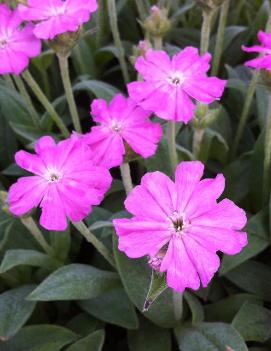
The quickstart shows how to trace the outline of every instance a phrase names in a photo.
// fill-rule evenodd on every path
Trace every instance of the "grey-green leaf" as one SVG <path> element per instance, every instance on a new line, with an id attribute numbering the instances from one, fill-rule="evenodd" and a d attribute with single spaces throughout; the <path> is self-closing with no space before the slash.
<path id="1" fill-rule="evenodd" d="M 203 323 L 196 327 L 188 326 L 181 326 L 175 329 L 175 334 L 179 347 L 180 351 L 225 351 L 229 350 L 240 351 L 248 351 L 247 347 L 244 341 L 238 332 L 231 326 L 227 324 L 221 323 Z"/>
<path id="2" fill-rule="evenodd" d="M 147 311 L 154 302 L 167 288 L 166 279 L 166 275 L 163 273 L 157 272 L 154 270 L 152 270 L 152 274 L 151 279 L 149 290 L 144 303 L 143 310 L 144 312 Z"/>
<path id="3" fill-rule="evenodd" d="M 41 325 L 29 326 L 25 327 L 20 330 L 15 337 L 8 341 L 1 344 L 1 351 L 58 351 L 68 344 L 72 342 L 77 338 L 76 334 L 65 328 L 59 326 L 53 325 Z"/>
<path id="4" fill-rule="evenodd" d="M 70 347 L 68 347 L 66 351 L 101 351 L 103 346 L 105 337 L 105 333 L 104 330 L 98 330 L 72 344 Z"/>
<path id="5" fill-rule="evenodd" d="M 202 305 L 197 297 L 191 293 L 187 291 L 185 291 L 184 296 L 184 298 L 188 305 L 191 311 L 192 315 L 192 324 L 195 325 L 199 324 L 199 323 L 203 322 L 204 318 L 204 310 Z"/>
<path id="6" fill-rule="evenodd" d="M 0 273 L 3 273 L 15 267 L 22 265 L 37 267 L 45 267 L 50 268 L 56 266 L 57 262 L 47 255 L 35 250 L 17 249 L 12 250 L 7 250 L 1 264 Z"/>
<path id="7" fill-rule="evenodd" d="M 119 279 L 116 273 L 104 271 L 88 265 L 80 264 L 72 264 L 60 268 L 54 272 L 49 276 L 32 292 L 28 298 L 30 300 L 42 301 L 65 300 L 74 300 L 89 299 L 97 296 L 115 287 L 119 283 Z"/>
<path id="8" fill-rule="evenodd" d="M 36 303 L 32 301 L 26 301 L 26 296 L 33 290 L 34 286 L 32 285 L 28 285 L 26 286 L 22 286 L 18 288 L 6 291 L 0 295 L 0 340 L 6 340 L 10 338 L 16 334 L 20 328 L 24 325 L 31 315 L 35 307 Z"/>
<path id="9" fill-rule="evenodd" d="M 246 341 L 256 341 L 264 343 L 271 337 L 271 311 L 261 306 L 249 303 L 245 303 L 236 315 L 231 325 L 236 328 Z"/>

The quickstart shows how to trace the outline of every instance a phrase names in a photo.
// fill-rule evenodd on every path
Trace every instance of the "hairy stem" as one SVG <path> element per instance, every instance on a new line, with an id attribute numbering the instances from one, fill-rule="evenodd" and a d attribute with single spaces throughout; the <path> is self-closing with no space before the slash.
<path id="1" fill-rule="evenodd" d="M 59 129 L 62 133 L 64 137 L 69 137 L 69 132 L 67 128 L 53 106 L 42 91 L 37 83 L 32 76 L 28 70 L 27 70 L 22 73 L 23 77 L 31 89 L 50 116 L 54 122 L 55 122 Z"/>
<path id="2" fill-rule="evenodd" d="M 103 243 L 99 240 L 98 240 L 94 234 L 90 232 L 90 231 L 83 221 L 79 221 L 81 222 L 73 222 L 74 227 L 81 233 L 88 242 L 92 244 L 103 257 L 109 262 L 111 266 L 115 267 L 115 264 L 113 256 L 111 253 Z"/>
<path id="3" fill-rule="evenodd" d="M 73 93 L 72 86 L 70 78 L 69 69 L 68 56 L 64 56 L 58 55 L 59 64 L 61 73 L 62 80 L 70 112 L 72 119 L 73 124 L 75 129 L 78 133 L 82 133 L 81 125 L 80 124 L 80 120 L 77 109 Z"/>
<path id="4" fill-rule="evenodd" d="M 33 104 L 30 96 L 21 77 L 16 75 L 13 76 L 13 77 L 17 87 L 21 95 L 25 101 L 30 114 L 34 125 L 37 127 L 39 127 L 40 123 L 38 115 Z"/>
<path id="5" fill-rule="evenodd" d="M 16 90 L 15 86 L 10 75 L 4 75 L 4 79 L 7 86 L 9 88 L 13 90 Z"/>
<path id="6" fill-rule="evenodd" d="M 214 11 L 203 11 L 203 21 L 201 29 L 201 41 L 200 50 L 201 54 L 203 54 L 207 52 L 209 48 L 210 36 L 211 32 L 212 20 Z"/>
<path id="7" fill-rule="evenodd" d="M 119 60 L 123 77 L 126 84 L 130 81 L 129 76 L 127 63 L 125 57 L 125 52 L 122 44 L 118 27 L 117 13 L 116 4 L 115 0 L 107 0 L 109 17 L 112 33 L 116 48 L 118 49 L 119 56 Z"/>
<path id="8" fill-rule="evenodd" d="M 200 155 L 201 145 L 204 135 L 204 129 L 202 128 L 195 128 L 195 129 L 193 137 L 193 152 L 195 159 L 198 159 Z"/>
<path id="9" fill-rule="evenodd" d="M 268 104 L 267 119 L 265 131 L 264 150 L 264 158 L 263 179 L 263 204 L 265 205 L 269 201 L 270 193 L 270 186 L 271 164 L 271 92 L 270 94 Z"/>
<path id="10" fill-rule="evenodd" d="M 222 5 L 221 7 L 220 14 L 219 23 L 216 41 L 215 51 L 213 60 L 213 64 L 211 74 L 213 75 L 217 75 L 223 49 L 224 39 L 225 29 L 228 15 L 230 3 L 230 0 L 225 0 Z"/>
<path id="11" fill-rule="evenodd" d="M 142 0 L 135 0 L 135 1 L 139 15 L 141 21 L 143 21 L 146 17 L 146 8 L 144 4 L 144 1 Z"/>
<path id="12" fill-rule="evenodd" d="M 127 195 L 133 190 L 133 185 L 131 177 L 131 172 L 129 163 L 123 163 L 120 167 L 121 175 L 124 187 Z"/>
<path id="13" fill-rule="evenodd" d="M 21 220 L 22 224 L 26 227 L 42 248 L 49 256 L 54 256 L 54 254 L 53 250 L 47 242 L 44 237 L 33 218 L 29 216 L 30 217 L 21 218 Z"/>
<path id="14" fill-rule="evenodd" d="M 176 140 L 175 142 L 176 134 L 176 124 L 174 120 L 170 121 L 168 121 L 167 126 L 167 140 L 169 155 L 171 164 L 172 172 L 174 173 L 178 162 L 178 158 L 176 146 Z"/>
<path id="15" fill-rule="evenodd" d="M 174 312 L 176 320 L 181 320 L 181 319 L 183 315 L 183 294 L 181 293 L 179 293 L 173 290 L 173 300 Z"/>
<path id="16" fill-rule="evenodd" d="M 244 131 L 245 126 L 247 122 L 249 115 L 250 108 L 255 94 L 259 73 L 260 72 L 255 70 L 253 73 L 247 92 L 244 105 L 242 111 L 235 137 L 233 143 L 231 152 L 230 157 L 231 161 L 233 159 L 236 153 L 242 136 Z"/>

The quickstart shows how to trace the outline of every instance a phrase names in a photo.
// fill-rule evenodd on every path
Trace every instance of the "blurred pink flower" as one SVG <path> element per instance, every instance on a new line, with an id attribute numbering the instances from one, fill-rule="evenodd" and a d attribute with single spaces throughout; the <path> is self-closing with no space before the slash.
<path id="1" fill-rule="evenodd" d="M 35 37 L 33 33 L 33 24 L 28 24 L 21 28 L 22 21 L 17 10 L 12 11 L 9 7 L 1 3 L 0 5 L 0 74 L 19 74 L 29 65 L 29 58 L 34 57 L 39 55 L 41 51 L 41 41 Z"/>
<path id="2" fill-rule="evenodd" d="M 256 52 L 262 54 L 261 56 L 251 60 L 248 61 L 244 64 L 247 66 L 259 69 L 264 69 L 271 70 L 271 33 L 266 33 L 262 31 L 258 31 L 258 38 L 261 44 L 262 45 L 255 45 L 251 47 L 242 46 L 242 49 L 247 52 Z"/>
<path id="3" fill-rule="evenodd" d="M 67 217 L 71 220 L 76 222 L 81 220 L 91 212 L 91 205 L 99 205 L 103 198 L 111 183 L 111 177 L 109 171 L 102 167 L 94 166 L 92 162 L 92 154 L 90 148 L 79 138 L 74 134 L 70 138 L 56 144 L 52 138 L 48 136 L 44 136 L 38 140 L 35 146 L 36 155 L 23 151 L 17 152 L 15 156 L 16 163 L 22 168 L 36 175 L 28 176 L 20 178 L 16 183 L 12 185 L 9 191 L 8 200 L 10 206 L 10 210 L 14 215 L 21 216 L 29 212 L 32 208 L 40 206 L 42 210 L 40 220 L 40 224 L 45 228 L 49 230 L 65 230 L 67 226 Z"/>
<path id="4" fill-rule="evenodd" d="M 68 0 L 64 1 L 60 0 L 52 0 L 48 1 L 42 0 L 28 0 L 28 6 L 20 4 L 18 8 L 23 19 L 33 21 L 39 21 L 35 26 L 34 33 L 39 39 L 51 39 L 60 34 L 67 32 L 73 32 L 77 31 L 80 25 L 86 22 L 90 19 L 90 14 L 97 10 L 97 0 Z"/>
<path id="5" fill-rule="evenodd" d="M 207 53 L 199 57 L 198 49 L 191 47 L 187 47 L 179 53 L 173 56 L 172 61 L 165 51 L 161 51 L 149 50 L 144 57 L 139 57 L 136 62 L 135 67 L 138 72 L 144 79 L 144 81 L 139 81 L 128 84 L 128 89 L 130 97 L 138 103 L 143 108 L 153 112 L 159 117 L 168 120 L 182 121 L 186 123 L 193 117 L 195 106 L 191 100 L 192 98 L 203 103 L 209 104 L 221 97 L 225 87 L 226 81 L 213 77 L 207 77 L 206 73 L 210 67 L 211 54 Z"/>
<path id="6" fill-rule="evenodd" d="M 245 232 L 240 231 L 245 225 L 247 220 L 245 212 L 228 199 L 217 202 L 224 189 L 224 178 L 222 174 L 217 175 L 216 178 L 200 180 L 203 174 L 204 166 L 200 161 L 181 162 L 177 167 L 175 183 L 163 173 L 159 172 L 148 173 L 142 178 L 141 185 L 134 188 L 125 201 L 125 208 L 135 216 L 130 219 L 117 219 L 113 221 L 119 240 L 119 249 L 125 252 L 128 257 L 137 258 L 148 255 L 151 267 L 161 272 L 166 272 L 168 286 L 182 293 L 186 288 L 199 289 L 201 280 L 202 287 L 206 287 L 219 267 L 220 261 L 216 253 L 218 250 L 230 255 L 238 254 L 247 243 L 247 236 Z"/>
<path id="7" fill-rule="evenodd" d="M 131 100 L 126 98 L 122 94 L 117 94 L 108 105 L 104 99 L 98 99 L 94 100 L 91 106 L 91 113 L 94 119 L 99 125 L 92 128 L 90 133 L 84 136 L 87 144 L 91 146 L 94 154 L 94 160 L 99 164 L 101 164 L 109 168 L 121 165 L 123 161 L 123 157 L 125 153 L 125 142 L 137 153 L 146 158 L 155 154 L 158 143 L 162 136 L 162 129 L 160 124 L 149 121 L 150 112 L 144 110 Z"/>

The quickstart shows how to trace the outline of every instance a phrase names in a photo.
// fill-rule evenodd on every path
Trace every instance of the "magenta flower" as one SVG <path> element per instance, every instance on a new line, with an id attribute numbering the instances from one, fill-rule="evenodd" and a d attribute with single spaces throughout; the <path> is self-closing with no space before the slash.
<path id="1" fill-rule="evenodd" d="M 262 45 L 257 45 L 250 47 L 242 46 L 242 49 L 247 52 L 255 52 L 263 54 L 261 56 L 246 62 L 245 65 L 251 67 L 258 69 L 264 69 L 271 70 L 271 33 L 266 33 L 262 31 L 258 31 L 258 38 L 261 44 Z"/>
<path id="2" fill-rule="evenodd" d="M 35 37 L 33 33 L 33 24 L 28 24 L 23 27 L 21 25 L 23 21 L 20 17 L 17 10 L 13 11 L 7 6 L 0 3 L 0 74 L 19 74 L 29 65 L 29 58 L 34 57 L 39 55 L 41 51 L 41 41 Z"/>
<path id="3" fill-rule="evenodd" d="M 90 14 L 97 10 L 97 0 L 68 0 L 64 1 L 60 0 L 52 0 L 48 1 L 42 0 L 28 0 L 28 6 L 22 5 L 22 4 L 18 6 L 21 15 L 24 20 L 35 21 L 39 22 L 35 25 L 34 34 L 41 39 L 52 39 L 58 35 L 67 32 L 74 32 L 78 30 L 81 24 L 88 22 L 90 18 Z"/>
<path id="4" fill-rule="evenodd" d="M 91 112 L 95 122 L 100 124 L 92 128 L 91 132 L 85 136 L 86 143 L 90 145 L 94 153 L 94 160 L 99 164 L 101 164 L 109 168 L 121 165 L 123 161 L 123 156 L 125 153 L 125 142 L 137 153 L 146 158 L 154 155 L 158 144 L 162 136 L 162 129 L 160 124 L 149 121 L 150 112 L 144 110 L 130 99 L 126 99 L 123 95 L 117 94 L 108 105 L 105 100 L 101 99 L 94 100 L 91 106 Z"/>
<path id="5" fill-rule="evenodd" d="M 98 205 L 102 200 L 111 183 L 111 177 L 109 171 L 105 168 L 93 165 L 92 158 L 92 154 L 89 147 L 79 138 L 74 134 L 69 139 L 59 142 L 57 145 L 52 138 L 48 136 L 43 137 L 38 140 L 35 146 L 36 155 L 23 151 L 17 152 L 15 156 L 16 163 L 22 168 L 36 175 L 20 178 L 16 183 L 12 185 L 9 191 L 8 200 L 10 206 L 10 210 L 14 215 L 21 216 L 29 212 L 32 208 L 40 206 L 42 210 L 40 220 L 40 224 L 45 228 L 49 230 L 65 230 L 67 226 L 67 217 L 74 222 L 80 221 L 91 212 L 91 205 Z"/>
<path id="6" fill-rule="evenodd" d="M 173 56 L 172 61 L 165 51 L 159 51 L 149 50 L 144 56 L 138 58 L 135 66 L 138 72 L 144 79 L 144 81 L 139 81 L 128 84 L 128 89 L 130 97 L 138 103 L 143 108 L 153 112 L 159 117 L 168 120 L 182 121 L 186 123 L 193 117 L 195 106 L 191 98 L 204 103 L 209 104 L 221 97 L 225 87 L 226 81 L 213 77 L 207 77 L 206 73 L 210 67 L 211 54 L 207 53 L 199 57 L 198 49 L 191 47 L 187 47 L 179 53 Z"/>
<path id="7" fill-rule="evenodd" d="M 239 253 L 247 243 L 247 236 L 245 232 L 240 231 L 246 224 L 246 213 L 227 198 L 217 203 L 217 201 L 224 189 L 224 177 L 220 173 L 216 178 L 200 180 L 203 174 L 204 166 L 200 161 L 181 162 L 177 167 L 175 184 L 169 177 L 160 172 L 147 173 L 142 179 L 141 184 L 131 192 L 125 202 L 125 207 L 134 217 L 130 219 L 114 219 L 114 224 L 119 240 L 119 249 L 125 252 L 128 257 L 137 258 L 147 255 L 149 256 L 149 264 L 155 269 L 161 272 L 166 272 L 168 286 L 180 292 L 186 288 L 199 289 L 201 280 L 202 287 L 206 287 L 219 267 L 220 261 L 216 253 L 218 250 L 230 255 Z"/>

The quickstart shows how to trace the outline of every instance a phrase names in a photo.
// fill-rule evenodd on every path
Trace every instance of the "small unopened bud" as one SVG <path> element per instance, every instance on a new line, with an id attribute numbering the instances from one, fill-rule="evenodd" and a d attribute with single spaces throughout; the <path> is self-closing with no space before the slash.
<path id="1" fill-rule="evenodd" d="M 171 27 L 171 22 L 168 17 L 168 13 L 167 9 L 163 8 L 159 8 L 158 6 L 152 6 L 150 10 L 150 15 L 147 17 L 143 23 L 143 26 L 149 34 L 153 37 L 164 37 Z"/>
<path id="2" fill-rule="evenodd" d="M 221 5 L 225 0 L 197 0 L 197 3 L 202 7 L 204 11 L 211 11 L 215 9 Z"/>
<path id="3" fill-rule="evenodd" d="M 147 40 L 141 40 L 137 46 L 133 46 L 133 52 L 131 57 L 130 55 L 130 60 L 133 66 L 135 63 L 137 58 L 141 56 L 145 56 L 146 52 L 150 49 L 152 48 L 151 43 Z"/>
<path id="4" fill-rule="evenodd" d="M 167 249 L 167 247 L 163 247 L 157 254 L 149 259 L 148 263 L 153 270 L 160 272 L 160 268 L 163 260 L 165 256 Z"/>
<path id="5" fill-rule="evenodd" d="M 82 31 L 82 27 L 78 27 L 80 28 L 75 32 L 67 32 L 59 35 L 52 40 L 48 41 L 48 45 L 55 51 L 58 56 L 64 57 L 69 56 L 70 53 L 73 47 L 77 44 L 80 39 L 80 38 Z"/>

